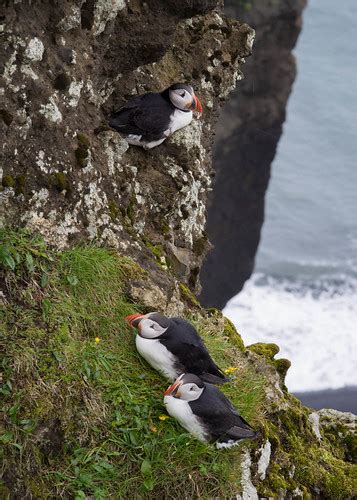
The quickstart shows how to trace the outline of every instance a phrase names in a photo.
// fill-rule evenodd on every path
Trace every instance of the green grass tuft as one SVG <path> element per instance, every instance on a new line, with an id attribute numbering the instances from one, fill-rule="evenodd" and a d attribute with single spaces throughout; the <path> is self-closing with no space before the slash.
<path id="1" fill-rule="evenodd" d="M 136 353 L 133 334 L 122 319 L 139 308 L 125 295 L 126 283 L 145 274 L 135 262 L 106 249 L 89 246 L 58 252 L 49 250 L 42 240 L 22 231 L 13 232 L 2 230 L 0 234 L 0 276 L 2 285 L 1 328 L 1 348 L 4 353 L 2 386 L 4 425 L 2 436 L 3 492 L 21 497 L 46 498 L 83 498 L 93 494 L 95 499 L 113 498 L 194 498 L 227 498 L 239 492 L 240 459 L 241 447 L 220 451 L 191 437 L 172 419 L 159 419 L 165 412 L 162 400 L 167 383 Z M 215 359 L 225 369 L 230 369 L 233 384 L 223 387 L 226 393 L 253 425 L 261 413 L 264 379 L 248 367 L 241 352 L 232 345 L 226 335 L 206 318 L 197 314 L 191 318 L 200 331 Z"/>

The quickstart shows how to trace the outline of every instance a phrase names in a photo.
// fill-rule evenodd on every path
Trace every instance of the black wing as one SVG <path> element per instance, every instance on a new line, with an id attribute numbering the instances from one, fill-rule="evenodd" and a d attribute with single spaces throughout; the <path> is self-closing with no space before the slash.
<path id="1" fill-rule="evenodd" d="M 156 137 L 157 136 L 161 137 L 163 132 L 168 128 L 170 121 L 170 116 L 174 109 L 170 102 L 169 102 L 158 93 L 149 93 L 144 95 L 135 97 L 110 117 L 109 125 L 121 133 Z"/>
<path id="2" fill-rule="evenodd" d="M 200 337 L 195 328 L 188 322 L 180 318 L 170 318 L 171 324 L 168 330 L 160 338 L 160 342 L 164 344 L 170 352 L 172 352 L 178 359 L 178 370 L 187 373 L 192 373 L 199 376 L 202 380 L 210 383 L 219 384 L 229 381 L 224 374 L 212 359 L 203 341 Z"/>
<path id="3" fill-rule="evenodd" d="M 205 384 L 205 389 L 201 396 L 198 400 L 189 403 L 192 410 L 206 425 L 207 431 L 210 433 L 212 441 L 220 440 L 221 441 L 227 441 L 230 439 L 236 440 L 255 437 L 256 433 L 243 417 L 241 417 L 236 409 L 227 397 L 217 388 L 209 384 Z"/>

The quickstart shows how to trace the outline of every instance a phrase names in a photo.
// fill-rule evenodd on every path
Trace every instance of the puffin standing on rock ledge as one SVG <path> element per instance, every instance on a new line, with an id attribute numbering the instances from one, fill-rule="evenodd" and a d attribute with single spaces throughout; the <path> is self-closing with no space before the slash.
<path id="1" fill-rule="evenodd" d="M 169 414 L 174 418 L 188 431 L 200 440 L 215 443 L 217 448 L 229 448 L 235 445 L 243 439 L 254 438 L 258 435 L 247 422 L 241 417 L 236 409 L 225 395 L 217 388 L 210 384 L 205 384 L 198 376 L 188 373 L 182 375 L 164 392 L 164 403 Z"/>
<path id="2" fill-rule="evenodd" d="M 133 314 L 126 317 L 125 321 L 132 327 L 137 328 L 136 345 L 138 351 L 147 362 L 167 378 L 172 381 L 185 371 L 198 375 L 204 381 L 215 384 L 223 384 L 229 380 L 211 358 L 208 351 L 196 330 L 189 322 L 180 318 L 168 318 L 156 312 L 152 312 L 145 315 L 139 314 Z"/>
<path id="3" fill-rule="evenodd" d="M 202 112 L 202 106 L 199 100 L 196 96 L 192 87 L 182 83 L 176 83 L 160 93 L 148 93 L 134 97 L 125 105 L 112 115 L 109 121 L 109 125 L 125 137 L 128 143 L 134 145 L 141 146 L 145 149 L 150 149 L 159 145 L 168 137 L 178 130 L 190 124 L 193 117 L 193 111 Z"/>

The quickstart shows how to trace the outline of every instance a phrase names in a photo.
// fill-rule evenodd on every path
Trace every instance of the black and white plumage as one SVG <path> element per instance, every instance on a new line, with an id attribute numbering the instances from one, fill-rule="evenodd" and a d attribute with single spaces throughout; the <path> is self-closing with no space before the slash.
<path id="1" fill-rule="evenodd" d="M 200 440 L 213 443 L 216 443 L 217 448 L 228 448 L 247 438 L 255 438 L 257 434 L 238 412 L 227 397 L 217 388 L 210 384 L 205 384 L 198 376 L 191 374 L 183 374 L 164 392 L 164 404 L 169 415 L 178 420 L 181 426 Z"/>
<path id="2" fill-rule="evenodd" d="M 192 121 L 193 115 L 192 111 L 202 112 L 202 107 L 191 86 L 185 84 L 177 83 L 160 93 L 148 93 L 134 97 L 115 113 L 111 117 L 109 121 L 109 125 L 125 137 L 128 143 L 150 149 L 161 144 L 169 136 L 176 131 L 186 126 Z"/>
<path id="3" fill-rule="evenodd" d="M 168 318 L 156 312 L 144 315 L 138 314 L 130 315 L 125 318 L 129 325 L 138 329 L 138 333 L 136 337 L 136 346 L 138 351 L 150 365 L 172 381 L 176 379 L 182 372 L 189 372 L 198 375 L 202 380 L 215 384 L 221 384 L 228 381 L 224 374 L 214 362 L 203 342 L 193 325 L 181 318 Z"/>

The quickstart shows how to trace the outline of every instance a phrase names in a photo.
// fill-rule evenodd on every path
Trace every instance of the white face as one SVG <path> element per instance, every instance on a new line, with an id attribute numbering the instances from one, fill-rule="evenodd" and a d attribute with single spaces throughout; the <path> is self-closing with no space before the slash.
<path id="1" fill-rule="evenodd" d="M 156 322 L 152 320 L 148 317 L 146 317 L 141 320 L 138 326 L 138 330 L 139 330 L 141 336 L 148 339 L 152 339 L 160 337 L 163 333 L 165 333 L 168 328 L 164 328 Z"/>
<path id="2" fill-rule="evenodd" d="M 183 89 L 179 89 L 171 90 L 169 92 L 170 99 L 172 103 L 175 107 L 184 111 L 186 111 L 190 109 L 194 104 L 193 89 L 192 91 L 192 95 L 188 90 L 181 88 Z"/>
<path id="3" fill-rule="evenodd" d="M 175 381 L 165 392 L 165 396 L 171 396 L 177 399 L 180 399 L 184 401 L 194 401 L 200 397 L 202 393 L 205 389 L 204 386 L 200 387 L 194 382 L 184 382 L 185 376 L 186 376 L 183 372 Z"/>
<path id="4" fill-rule="evenodd" d="M 177 396 L 181 399 L 187 401 L 193 401 L 199 399 L 204 389 L 205 388 L 200 388 L 194 383 L 186 383 L 188 384 L 180 385 L 182 386 L 178 389 Z"/>

